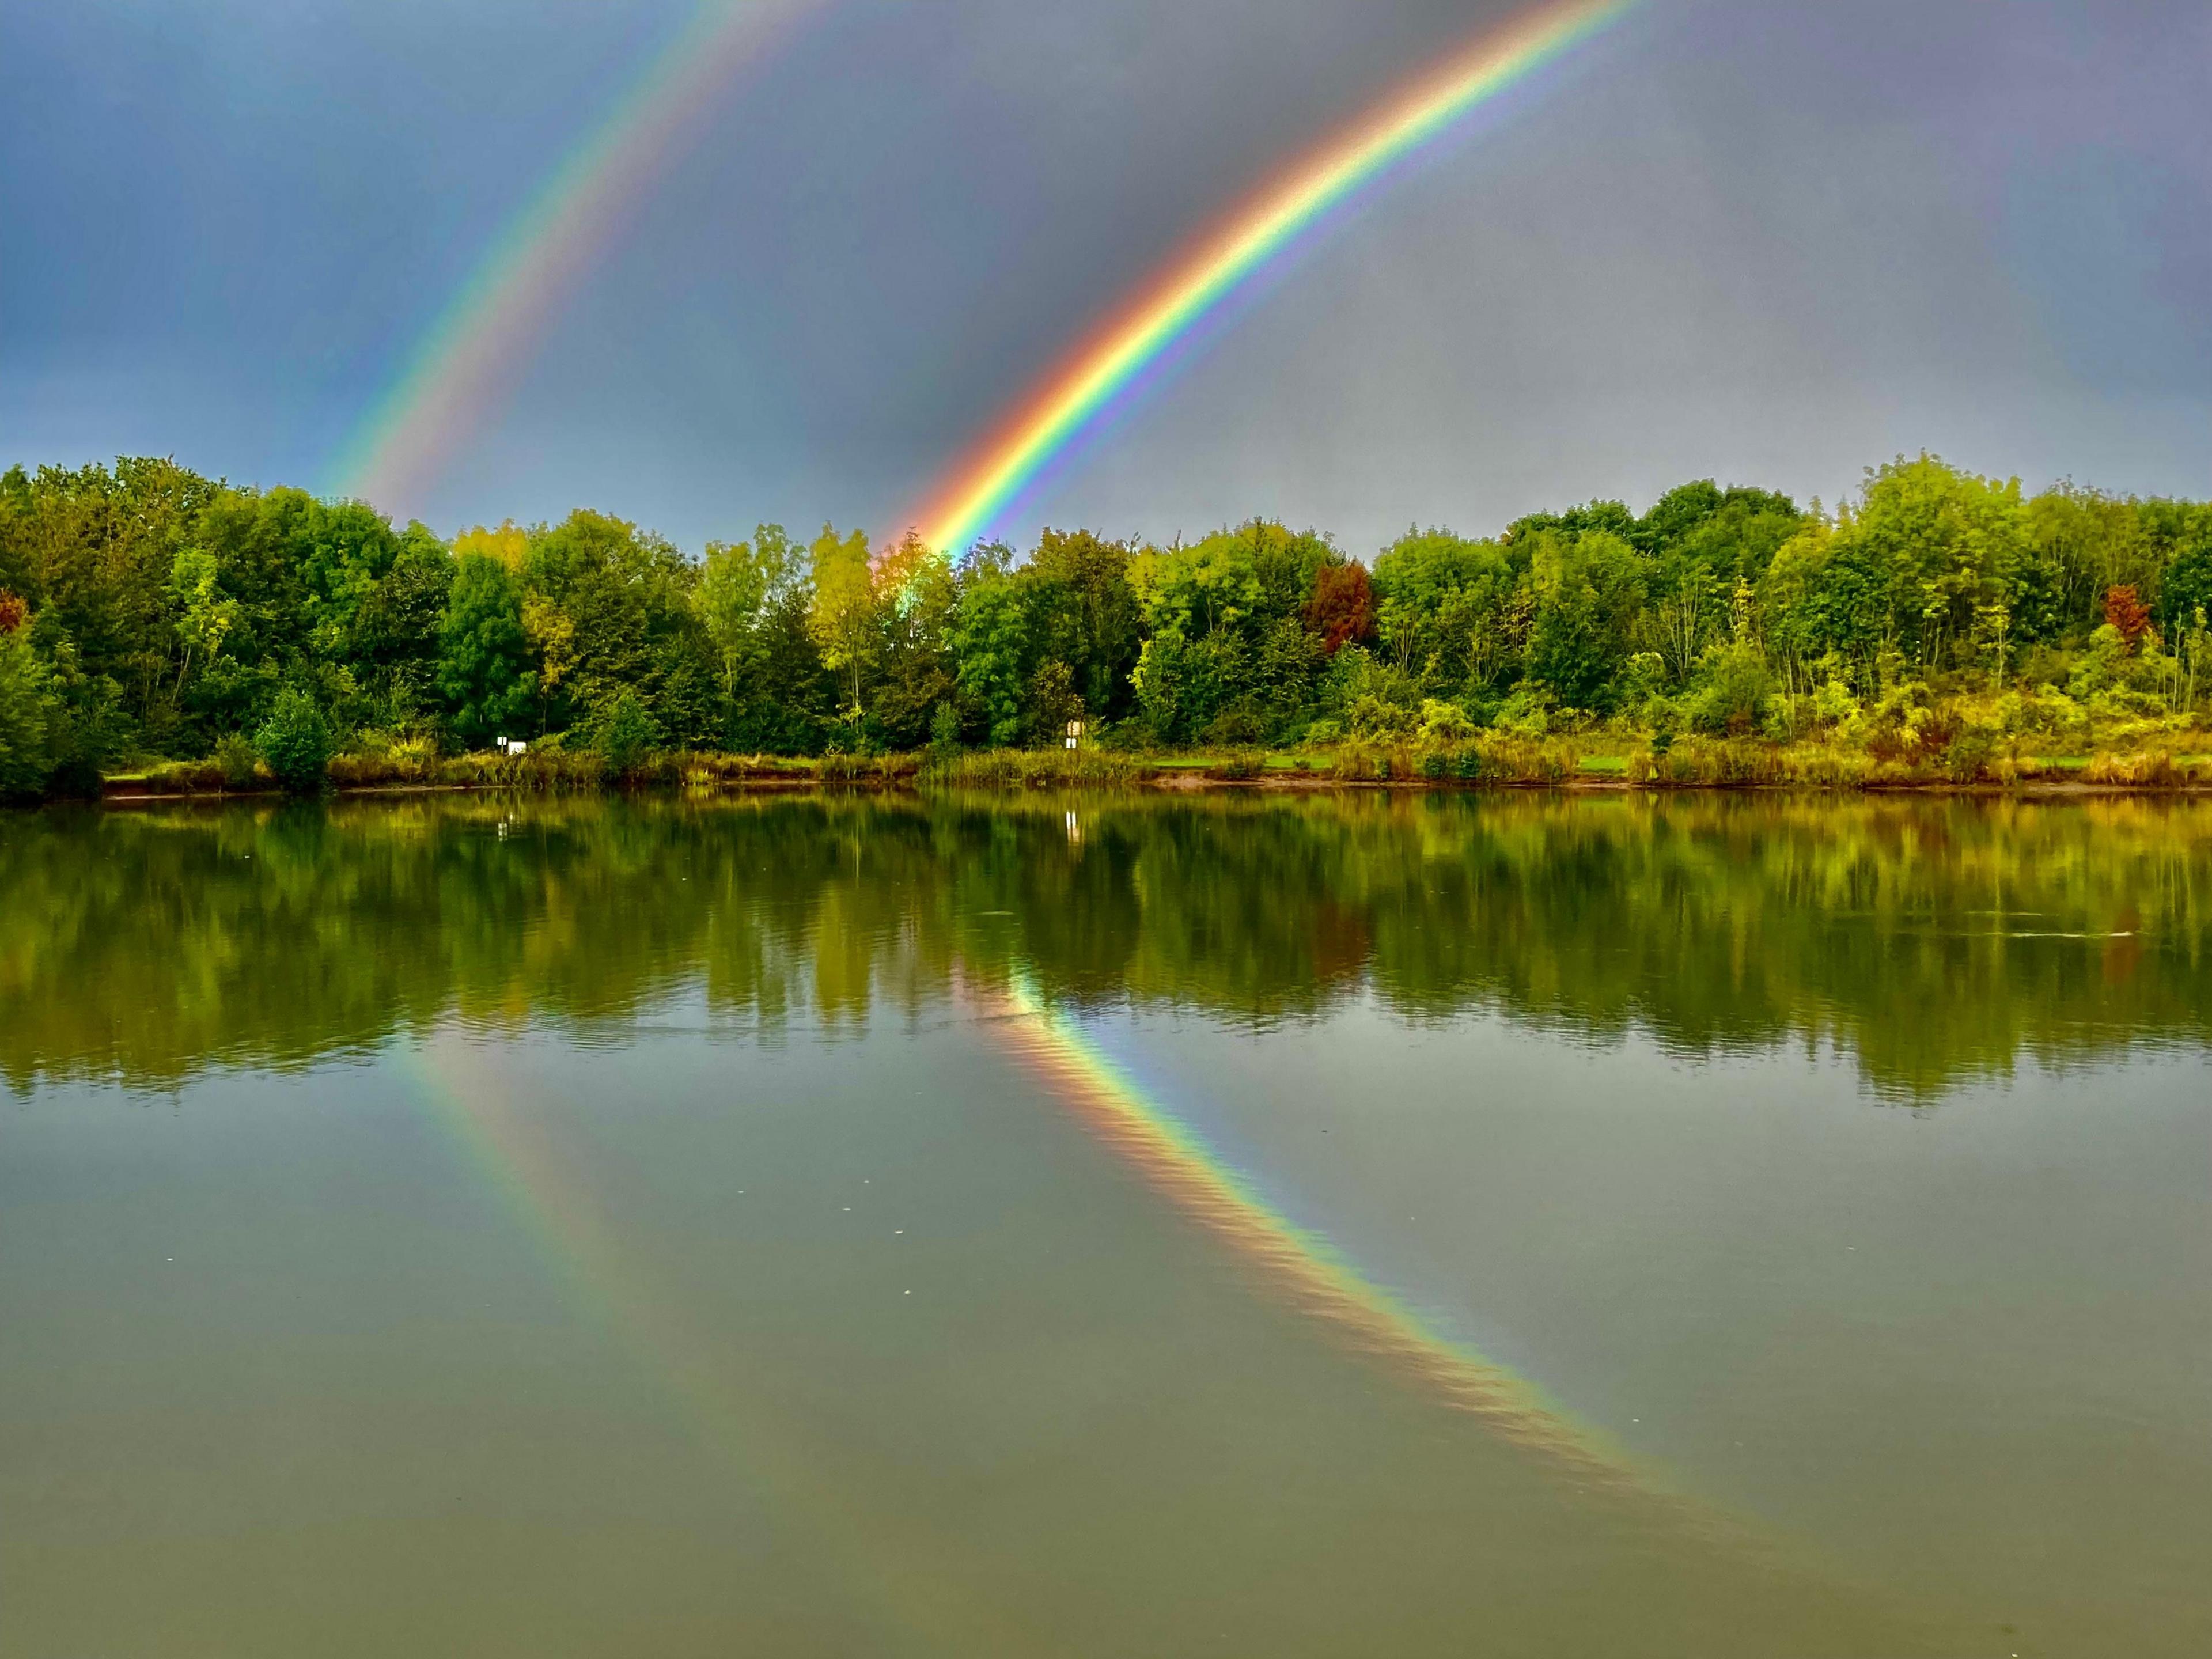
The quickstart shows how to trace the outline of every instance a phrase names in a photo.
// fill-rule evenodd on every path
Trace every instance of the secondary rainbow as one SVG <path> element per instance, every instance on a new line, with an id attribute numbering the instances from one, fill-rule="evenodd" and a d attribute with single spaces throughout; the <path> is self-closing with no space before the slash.
<path id="1" fill-rule="evenodd" d="M 715 106 L 731 81 L 815 0 L 709 0 L 505 227 L 470 280 L 444 310 L 332 468 L 329 489 L 395 511 L 411 511 L 451 454 L 465 445 L 526 365 L 564 300 L 619 234 L 629 211 Z"/>
<path id="2" fill-rule="evenodd" d="M 1261 190 L 1146 285 L 1068 356 L 952 471 L 915 520 L 923 539 L 943 554 L 957 555 L 987 534 L 1050 463 L 1091 430 L 1158 360 L 1249 280 L 1285 253 L 1320 217 L 1480 109 L 1631 9 L 1637 0 L 1559 0 L 1526 11 L 1395 94 Z"/>
<path id="3" fill-rule="evenodd" d="M 1598 1432 L 1578 1424 L 1533 1385 L 1442 1332 L 1401 1297 L 1363 1275 L 1328 1240 L 1288 1218 L 1197 1131 L 1137 1085 L 1080 1025 L 1054 1010 L 1018 975 L 1002 988 L 969 984 L 966 994 L 1002 1047 L 1080 1117 L 1096 1137 L 1136 1168 L 1157 1191 L 1252 1264 L 1295 1304 L 1339 1328 L 1357 1346 L 1444 1402 L 1480 1419 L 1501 1437 L 1547 1455 L 1591 1486 L 1662 1498 L 1659 1484 Z"/>

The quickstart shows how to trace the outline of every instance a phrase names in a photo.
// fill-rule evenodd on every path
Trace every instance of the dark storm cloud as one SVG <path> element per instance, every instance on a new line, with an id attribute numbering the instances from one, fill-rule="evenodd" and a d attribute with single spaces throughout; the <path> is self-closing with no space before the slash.
<path id="1" fill-rule="evenodd" d="M 1166 534 L 1264 510 L 1333 528 L 1361 550 L 1416 518 L 1485 529 L 1527 507 L 1600 493 L 1644 499 L 1680 477 L 1715 473 L 1833 497 L 1867 462 L 1927 445 L 1977 468 L 2201 492 L 2212 456 L 2212 19 L 2178 5 L 1651 2 L 1545 85 L 1395 181 L 1298 258 L 1029 515 Z M 1102 0 L 1085 5 L 829 3 L 730 98 L 576 295 L 501 416 L 413 509 L 443 525 L 599 502 L 696 543 L 769 516 L 884 525 L 1104 307 L 1261 177 L 1507 6 L 1340 0 Z M 672 5 L 12 5 L 0 14 L 0 453 L 33 461 L 154 448 L 240 479 L 312 481 L 497 229 L 688 14 Z"/>

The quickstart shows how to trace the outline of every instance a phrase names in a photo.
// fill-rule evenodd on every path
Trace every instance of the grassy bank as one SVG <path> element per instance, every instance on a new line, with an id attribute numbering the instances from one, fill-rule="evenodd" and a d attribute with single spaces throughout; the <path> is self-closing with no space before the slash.
<path id="1" fill-rule="evenodd" d="M 913 786 L 920 766 L 913 756 L 793 757 L 671 750 L 645 755 L 618 769 L 594 751 L 546 749 L 513 756 L 489 751 L 442 757 L 425 746 L 403 745 L 396 749 L 333 757 L 326 766 L 329 786 L 343 793 L 418 789 L 515 791 L 544 793 L 600 791 L 612 788 L 716 790 Z M 229 766 L 210 760 L 167 763 L 106 776 L 103 793 L 109 797 L 276 793 L 282 787 L 265 764 Z"/>
<path id="2" fill-rule="evenodd" d="M 1790 788 L 1819 791 L 2097 788 L 2154 792 L 2212 788 L 2212 740 L 2198 733 L 2083 754 L 2039 754 L 2016 746 L 1893 752 L 1837 744 L 1601 733 L 1542 738 L 1483 732 L 1451 743 L 1347 741 L 1304 751 L 1224 749 L 1167 753 L 1014 749 L 865 757 L 792 757 L 691 751 L 653 752 L 618 769 L 594 751 L 549 749 L 511 757 L 491 751 L 444 757 L 420 744 L 331 758 L 328 785 L 344 793 L 399 790 L 491 790 L 545 793 L 621 789 L 718 793 L 814 788 L 1018 790 L 1048 788 L 1327 787 Z M 276 793 L 280 785 L 264 764 L 246 771 L 234 757 L 228 768 L 214 760 L 167 764 L 107 776 L 103 793 L 112 798 Z"/>

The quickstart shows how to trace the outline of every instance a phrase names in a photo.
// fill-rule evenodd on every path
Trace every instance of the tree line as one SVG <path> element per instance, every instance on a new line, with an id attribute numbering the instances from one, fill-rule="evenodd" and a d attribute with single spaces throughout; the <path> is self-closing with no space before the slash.
<path id="1" fill-rule="evenodd" d="M 693 557 L 635 524 L 581 508 L 557 524 L 473 528 L 448 539 L 356 502 L 228 485 L 158 458 L 0 474 L 0 793 L 82 790 L 122 763 L 247 751 L 284 774 L 315 775 L 333 748 L 404 742 L 464 752 L 511 737 L 627 757 L 661 748 L 806 755 L 1051 744 L 1075 718 L 1105 742 L 1137 747 L 1323 744 L 1338 738 L 1620 726 L 1796 738 L 1858 731 L 1876 707 L 2009 696 L 2002 719 L 2060 731 L 2094 718 L 2187 716 L 2212 689 L 2212 503 L 2118 496 L 2066 483 L 2033 495 L 1923 455 L 1869 470 L 1857 495 L 1832 511 L 1765 489 L 1687 483 L 1639 514 L 1610 501 L 1522 517 L 1486 538 L 1414 528 L 1364 562 L 1324 535 L 1263 519 L 1165 545 L 1048 529 L 1025 551 L 991 543 L 948 560 L 910 535 L 886 549 L 828 526 L 809 541 L 772 524 Z"/>

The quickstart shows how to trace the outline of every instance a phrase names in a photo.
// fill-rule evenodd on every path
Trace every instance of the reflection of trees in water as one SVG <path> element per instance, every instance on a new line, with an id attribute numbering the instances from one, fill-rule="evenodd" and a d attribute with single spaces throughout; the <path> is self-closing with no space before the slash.
<path id="1" fill-rule="evenodd" d="M 1405 1019 L 1436 1020 L 1473 1008 L 1601 1039 L 1638 1027 L 1687 1054 L 1832 1038 L 1885 1091 L 1926 1095 L 1964 1077 L 2004 1073 L 2023 1053 L 2062 1064 L 2150 1040 L 2203 1041 L 2207 1030 L 2212 809 L 2185 801 L 2109 800 L 2079 805 L 1725 797 L 1359 796 L 1301 799 L 1085 799 L 1071 835 L 1066 800 L 514 801 L 453 796 L 291 807 L 51 812 L 0 818 L 0 1067 L 21 1088 L 40 1075 L 88 1075 L 162 1085 L 216 1061 L 295 1064 L 453 1015 L 501 1025 L 537 1018 L 611 1036 L 694 986 L 718 1018 L 774 1037 L 793 1016 L 849 1029 L 889 1009 L 915 1018 L 962 971 L 988 978 L 1020 962 L 1050 994 L 1088 1004 L 1172 1004 L 1245 1024 L 1310 1018 L 1363 988 Z"/>

